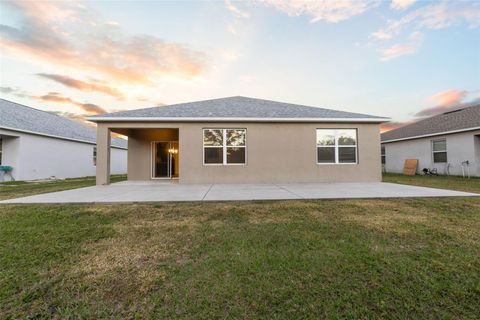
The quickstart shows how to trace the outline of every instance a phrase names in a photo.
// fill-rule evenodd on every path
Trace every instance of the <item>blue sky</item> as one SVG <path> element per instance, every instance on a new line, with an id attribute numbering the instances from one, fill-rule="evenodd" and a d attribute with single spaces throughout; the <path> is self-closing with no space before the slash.
<path id="1" fill-rule="evenodd" d="M 395 123 L 411 121 L 480 99 L 480 1 L 430 1 L 396 0 L 392 1 L 348 0 L 339 1 L 259 0 L 255 1 L 185 1 L 19 2 L 1 1 L 0 6 L 0 90 L 3 98 L 46 110 L 59 112 L 74 118 L 82 118 L 90 114 L 236 95 L 241 95 L 391 117 Z"/>

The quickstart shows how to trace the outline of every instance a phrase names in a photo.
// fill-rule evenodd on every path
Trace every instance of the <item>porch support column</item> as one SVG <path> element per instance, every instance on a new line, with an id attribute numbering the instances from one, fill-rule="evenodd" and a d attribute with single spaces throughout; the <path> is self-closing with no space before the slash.
<path id="1" fill-rule="evenodd" d="M 111 134 L 110 129 L 106 126 L 99 123 L 97 125 L 97 151 L 96 174 L 96 185 L 106 185 L 110 184 L 110 164 L 111 142 Z"/>

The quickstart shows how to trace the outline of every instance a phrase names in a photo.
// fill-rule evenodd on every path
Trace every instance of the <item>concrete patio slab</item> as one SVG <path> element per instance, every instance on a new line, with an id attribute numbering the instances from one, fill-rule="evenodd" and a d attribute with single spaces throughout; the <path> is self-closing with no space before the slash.
<path id="1" fill-rule="evenodd" d="M 280 184 L 279 186 L 286 189 L 304 199 L 331 199 L 354 198 L 382 198 L 423 197 L 440 197 L 465 196 L 480 196 L 476 194 L 440 189 L 422 187 L 382 182 L 383 183 L 308 183 Z"/>
<path id="2" fill-rule="evenodd" d="M 294 199 L 300 199 L 301 197 L 293 193 L 274 184 L 214 184 L 206 195 L 204 199 L 206 201 L 238 200 L 271 200 Z"/>
<path id="3" fill-rule="evenodd" d="M 278 184 L 180 184 L 174 181 L 126 181 L 105 186 L 96 186 L 49 193 L 1 201 L 0 204 L 67 203 L 122 203 L 184 201 L 222 201 L 245 200 L 276 200 L 299 199 L 338 199 L 361 198 L 391 198 L 414 197 L 463 197 L 480 196 L 480 194 L 396 184 L 379 182 L 375 183 L 302 183 Z"/>

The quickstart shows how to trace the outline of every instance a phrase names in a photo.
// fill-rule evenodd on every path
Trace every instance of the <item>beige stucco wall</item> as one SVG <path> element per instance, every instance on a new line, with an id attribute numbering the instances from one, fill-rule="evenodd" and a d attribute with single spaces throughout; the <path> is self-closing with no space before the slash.
<path id="1" fill-rule="evenodd" d="M 379 124 L 366 124 L 297 123 L 99 123 L 99 129 L 109 127 L 114 131 L 128 132 L 121 128 L 129 128 L 128 180 L 148 180 L 151 176 L 151 141 L 177 139 L 168 131 L 164 131 L 166 136 L 158 136 L 162 131 L 152 132 L 134 129 L 147 128 L 178 128 L 180 164 L 180 183 L 266 183 L 297 182 L 332 182 L 381 181 L 380 145 Z M 203 128 L 247 128 L 247 164 L 226 166 L 203 164 Z M 316 128 L 358 128 L 358 164 L 320 165 L 316 163 Z"/>

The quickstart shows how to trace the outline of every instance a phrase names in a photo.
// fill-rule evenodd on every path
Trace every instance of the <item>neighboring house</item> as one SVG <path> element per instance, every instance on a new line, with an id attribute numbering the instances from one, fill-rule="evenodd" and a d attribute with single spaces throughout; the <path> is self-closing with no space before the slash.
<path id="1" fill-rule="evenodd" d="M 469 170 L 471 176 L 480 176 L 480 105 L 469 107 L 437 115 L 382 134 L 382 159 L 386 172 L 402 173 L 405 159 L 419 159 L 417 173 L 421 173 L 423 168 L 434 169 L 440 174 L 462 175 L 462 165 L 465 173 Z"/>
<path id="2" fill-rule="evenodd" d="M 110 169 L 108 164 L 110 133 L 115 132 L 128 136 L 128 180 L 177 179 L 182 183 L 262 183 L 380 181 L 381 176 L 379 124 L 389 120 L 380 117 L 243 97 L 231 97 L 93 116 L 88 119 L 97 123 L 98 150 L 97 157 L 97 184 L 108 184 Z"/>
<path id="3" fill-rule="evenodd" d="M 57 115 L 22 105 L 2 99 L 0 99 L 0 164 L 13 167 L 12 176 L 17 180 L 30 180 L 43 179 L 51 177 L 62 178 L 89 176 L 95 175 L 96 147 L 96 136 L 95 129 Z M 114 174 L 126 173 L 127 151 L 127 140 L 115 138 L 112 142 L 111 152 L 112 156 L 111 167 Z M 4 177 L 9 180 L 9 174 Z"/>

